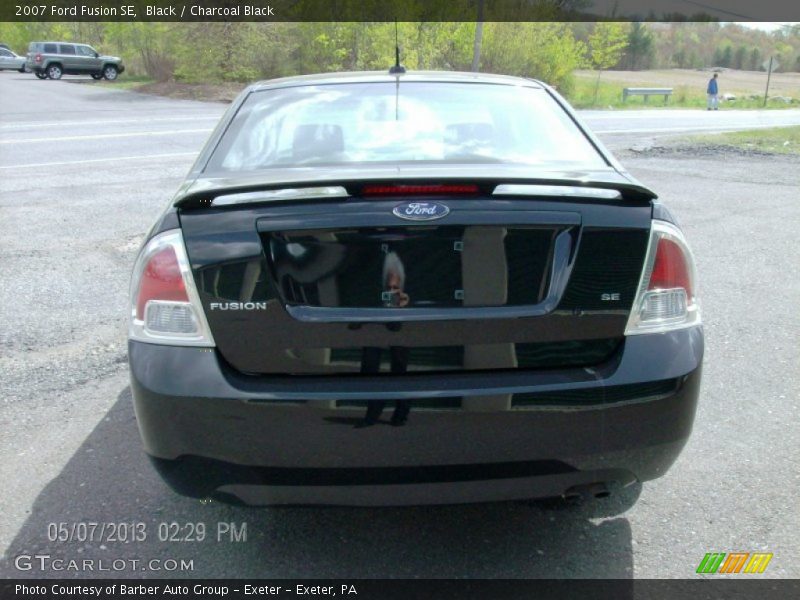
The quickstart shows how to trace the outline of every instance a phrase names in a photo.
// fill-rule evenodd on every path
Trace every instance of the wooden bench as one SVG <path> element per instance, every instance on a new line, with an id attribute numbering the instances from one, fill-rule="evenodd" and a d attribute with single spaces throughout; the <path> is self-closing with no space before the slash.
<path id="1" fill-rule="evenodd" d="M 623 89 L 623 102 L 625 102 L 629 96 L 639 95 L 644 96 L 645 104 L 650 96 L 663 96 L 665 105 L 673 92 L 673 88 L 635 88 L 627 87 Z"/>

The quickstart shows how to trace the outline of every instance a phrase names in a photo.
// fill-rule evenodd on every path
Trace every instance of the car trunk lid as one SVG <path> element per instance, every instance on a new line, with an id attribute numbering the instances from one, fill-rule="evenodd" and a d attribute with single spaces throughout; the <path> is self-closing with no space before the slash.
<path id="1" fill-rule="evenodd" d="M 644 262 L 652 210 L 641 189 L 631 193 L 629 181 L 616 181 L 624 195 L 619 200 L 546 196 L 493 197 L 494 185 L 478 179 L 478 195 L 365 197 L 351 184 L 349 197 L 297 202 L 256 203 L 214 208 L 209 200 L 233 190 L 203 184 L 208 202 L 189 194 L 180 214 L 187 250 L 206 314 L 221 356 L 236 370 L 248 373 L 325 375 L 552 368 L 594 365 L 608 359 L 619 346 Z M 413 221 L 398 217 L 396 209 L 417 203 L 442 205 L 450 212 L 430 221 Z"/>

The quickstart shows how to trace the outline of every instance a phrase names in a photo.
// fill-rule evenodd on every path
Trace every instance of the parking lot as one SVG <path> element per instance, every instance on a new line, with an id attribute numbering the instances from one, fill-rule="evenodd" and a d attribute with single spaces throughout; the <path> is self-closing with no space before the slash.
<path id="1" fill-rule="evenodd" d="M 800 124 L 800 111 L 639 111 L 584 114 L 589 124 L 642 182 L 655 189 L 681 221 L 697 258 L 707 346 L 700 405 L 693 436 L 677 463 L 664 477 L 575 510 L 554 510 L 519 503 L 394 509 L 300 508 L 258 509 L 199 502 L 173 495 L 159 479 L 142 454 L 127 381 L 126 332 L 129 275 L 141 238 L 171 196 L 225 107 L 219 104 L 163 99 L 91 84 L 86 77 L 44 82 L 16 72 L 0 74 L 0 239 L 0 482 L 0 546 L 5 554 L 0 570 L 3 577 L 93 577 L 98 571 L 20 570 L 19 555 L 48 555 L 69 560 L 126 561 L 102 576 L 147 577 L 691 577 L 706 552 L 770 552 L 775 555 L 763 577 L 798 577 L 800 467 L 797 416 L 800 405 L 800 281 L 796 275 L 800 252 L 795 236 L 800 222 L 800 161 L 797 157 L 693 152 L 647 152 L 653 142 L 670 133 Z M 143 540 L 58 541 L 59 523 L 126 523 L 146 532 Z M 203 523 L 207 533 L 201 541 L 175 541 L 169 526 Z M 192 564 L 173 572 L 169 567 L 182 559 Z"/>

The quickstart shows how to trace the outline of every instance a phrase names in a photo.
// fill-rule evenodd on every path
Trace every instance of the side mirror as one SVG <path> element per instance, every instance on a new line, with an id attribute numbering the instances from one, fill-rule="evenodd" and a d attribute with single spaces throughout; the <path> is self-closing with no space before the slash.
<path id="1" fill-rule="evenodd" d="M 99 58 L 99 53 L 95 51 L 94 53 L 94 57 L 97 58 Z"/>

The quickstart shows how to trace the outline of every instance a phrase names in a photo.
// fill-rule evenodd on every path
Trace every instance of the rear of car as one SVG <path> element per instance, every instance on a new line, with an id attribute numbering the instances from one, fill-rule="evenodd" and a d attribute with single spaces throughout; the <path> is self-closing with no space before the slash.
<path id="1" fill-rule="evenodd" d="M 14 70 L 25 73 L 25 58 L 19 56 L 9 49 L 5 47 L 0 47 L 0 70 Z"/>
<path id="2" fill-rule="evenodd" d="M 703 346 L 693 260 L 684 236 L 654 195 L 624 172 L 554 91 L 538 82 L 504 77 L 423 73 L 398 75 L 367 74 L 279 80 L 251 87 L 230 107 L 171 206 L 154 227 L 140 253 L 132 280 L 129 355 L 134 402 L 145 449 L 166 481 L 183 495 L 227 497 L 254 504 L 421 504 L 533 498 L 612 488 L 661 476 L 674 461 L 690 434 L 698 395 Z"/>

